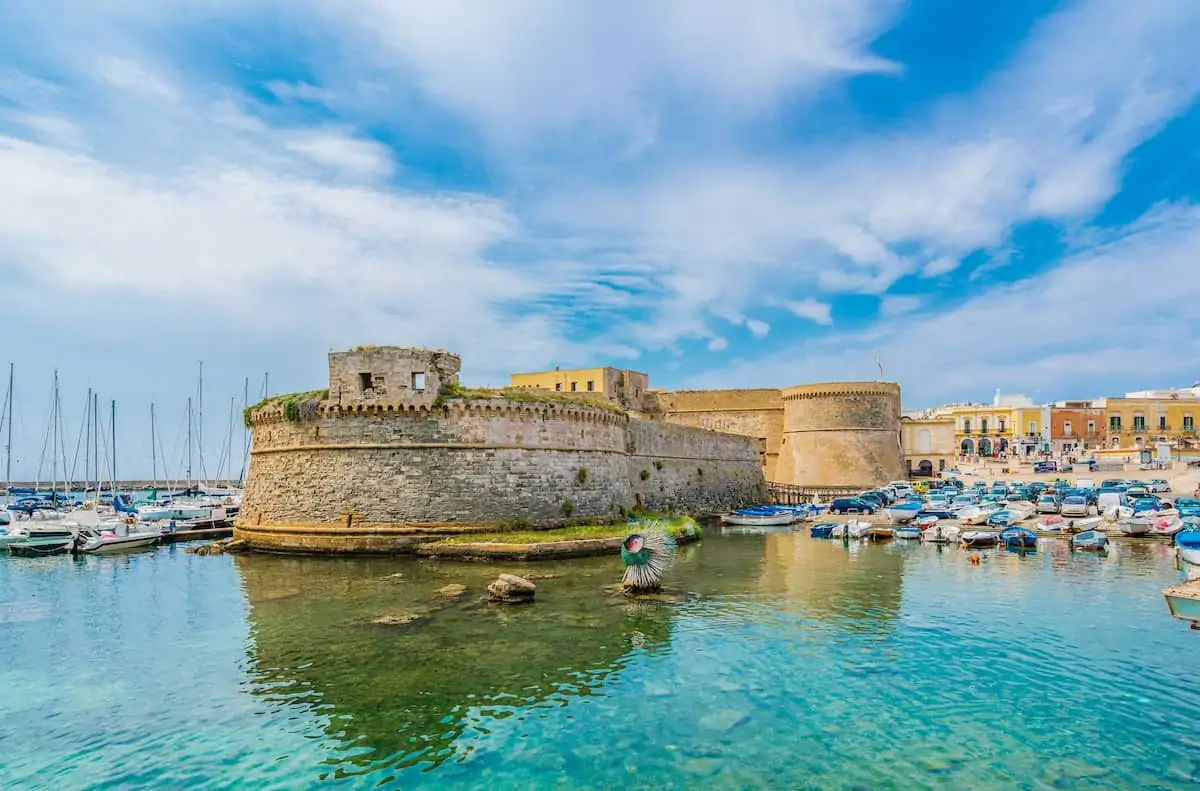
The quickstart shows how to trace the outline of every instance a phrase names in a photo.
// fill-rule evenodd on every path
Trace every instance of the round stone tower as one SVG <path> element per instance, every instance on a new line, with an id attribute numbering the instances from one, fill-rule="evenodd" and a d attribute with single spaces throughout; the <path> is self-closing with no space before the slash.
<path id="1" fill-rule="evenodd" d="M 867 488 L 905 477 L 900 433 L 901 393 L 899 384 L 883 382 L 839 382 L 799 386 L 783 389 L 783 433 L 776 478 L 779 482 L 803 486 L 849 486 Z"/>

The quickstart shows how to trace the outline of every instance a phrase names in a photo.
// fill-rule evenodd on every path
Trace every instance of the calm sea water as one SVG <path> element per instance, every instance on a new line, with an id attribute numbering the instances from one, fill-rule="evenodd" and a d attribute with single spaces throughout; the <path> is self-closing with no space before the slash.
<path id="1" fill-rule="evenodd" d="M 1194 788 L 1200 781 L 1200 635 L 1169 618 L 1160 591 L 1178 578 L 1167 546 L 1119 544 L 1108 557 L 1071 554 L 1063 544 L 1045 542 L 1034 556 L 990 551 L 973 567 L 962 551 L 917 545 L 852 546 L 780 534 L 721 537 L 684 548 L 662 600 L 633 603 L 603 589 L 620 575 L 615 558 L 520 567 L 458 565 L 406 559 L 349 560 L 255 556 L 196 557 L 176 547 L 121 557 L 0 560 L 0 784 L 4 789 L 267 788 L 773 788 Z M 479 603 L 484 586 L 501 569 L 541 575 L 536 605 L 508 609 Z M 436 592 L 451 582 L 468 586 L 468 594 L 452 599 Z M 372 623 L 382 616 L 414 620 L 402 626 Z"/>

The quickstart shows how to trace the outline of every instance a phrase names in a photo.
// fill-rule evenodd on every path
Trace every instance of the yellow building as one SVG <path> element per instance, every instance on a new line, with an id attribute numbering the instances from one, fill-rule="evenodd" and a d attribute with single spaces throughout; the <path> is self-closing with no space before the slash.
<path id="1" fill-rule="evenodd" d="M 1137 450 L 1153 448 L 1158 442 L 1168 442 L 1177 446 L 1184 445 L 1197 438 L 1196 422 L 1200 415 L 1200 393 L 1195 387 L 1186 390 L 1131 393 L 1125 397 L 1103 399 L 1107 429 L 1108 448 Z"/>
<path id="2" fill-rule="evenodd" d="M 954 404 L 939 408 L 936 412 L 937 417 L 953 419 L 955 436 L 955 447 L 958 454 L 965 456 L 997 456 L 1013 452 L 1015 438 L 1015 409 L 1008 407 L 977 404 Z"/>
<path id="3" fill-rule="evenodd" d="M 552 371 L 512 374 L 511 386 L 518 388 L 540 389 L 555 392 L 584 394 L 593 393 L 598 397 L 632 410 L 643 411 L 648 389 L 648 376 L 644 373 L 607 367 L 566 370 L 556 369 Z"/>
<path id="4" fill-rule="evenodd" d="M 955 431 L 955 420 L 951 417 L 903 416 L 901 420 L 902 448 L 909 476 L 931 477 L 953 466 L 958 450 Z"/>

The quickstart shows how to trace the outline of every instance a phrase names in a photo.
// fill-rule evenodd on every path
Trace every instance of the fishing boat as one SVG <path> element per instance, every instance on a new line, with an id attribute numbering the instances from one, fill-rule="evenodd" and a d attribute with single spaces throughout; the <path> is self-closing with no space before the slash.
<path id="1" fill-rule="evenodd" d="M 1035 530 L 1042 532 L 1050 532 L 1055 533 L 1062 532 L 1065 528 L 1067 524 L 1067 520 L 1057 514 L 1041 517 L 1035 524 Z"/>
<path id="2" fill-rule="evenodd" d="M 868 533 L 873 526 L 873 524 L 869 522 L 858 520 L 851 520 L 846 523 L 845 528 L 846 534 L 851 538 L 864 538 L 868 536 Z"/>
<path id="3" fill-rule="evenodd" d="M 894 538 L 904 540 L 921 540 L 924 531 L 918 526 L 914 524 L 896 526 L 894 530 Z"/>
<path id="4" fill-rule="evenodd" d="M 931 514 L 927 514 L 918 517 L 913 524 L 919 529 L 923 531 L 935 526 L 941 519 L 939 516 Z"/>
<path id="5" fill-rule="evenodd" d="M 879 524 L 881 525 L 871 525 L 867 531 L 867 539 L 873 541 L 884 541 L 892 539 L 895 534 L 895 530 L 892 526 Z"/>
<path id="6" fill-rule="evenodd" d="M 989 517 L 999 509 L 995 507 L 979 505 L 962 509 L 959 513 L 959 521 L 968 525 L 985 525 Z"/>
<path id="7" fill-rule="evenodd" d="M 940 544 L 950 543 L 958 540 L 960 535 L 960 531 L 958 527 L 939 522 L 923 531 L 922 540 L 929 543 Z"/>
<path id="8" fill-rule="evenodd" d="M 1176 619 L 1190 621 L 1192 629 L 1200 629 L 1200 580 L 1192 580 L 1183 584 L 1169 587 L 1163 591 L 1171 616 Z"/>
<path id="9" fill-rule="evenodd" d="M 822 539 L 831 537 L 834 529 L 839 527 L 839 523 L 829 522 L 811 525 L 809 529 L 811 538 L 818 538 Z"/>
<path id="10" fill-rule="evenodd" d="M 33 557 L 37 556 L 59 554 L 67 551 L 75 541 L 75 533 L 69 528 L 65 526 L 31 525 L 33 526 L 22 526 L 18 535 L 14 536 L 14 540 L 5 541 L 4 545 L 11 555 Z"/>
<path id="11" fill-rule="evenodd" d="M 1109 542 L 1107 535 L 1101 531 L 1095 530 L 1086 530 L 1071 536 L 1071 545 L 1072 549 L 1083 550 L 1102 550 L 1106 549 Z"/>
<path id="12" fill-rule="evenodd" d="M 961 539 L 963 548 L 987 547 L 994 546 L 998 540 L 998 534 L 994 532 L 984 531 L 970 531 L 962 533 Z"/>
<path id="13" fill-rule="evenodd" d="M 1066 530 L 1067 532 L 1076 533 L 1099 529 L 1104 519 L 1099 516 L 1075 519 L 1068 519 Z"/>
<path id="14" fill-rule="evenodd" d="M 1008 548 L 1036 548 L 1037 544 L 1037 537 L 1035 532 L 1027 528 L 1014 526 L 1010 526 L 1001 531 L 999 537 L 1000 541 Z"/>
<path id="15" fill-rule="evenodd" d="M 1036 507 L 1034 503 L 1027 500 L 1017 500 L 1007 504 L 1006 509 L 1015 514 L 1015 522 L 1023 521 L 1031 516 L 1035 513 Z"/>
<path id="16" fill-rule="evenodd" d="M 1153 520 L 1150 526 L 1150 534 L 1154 536 L 1167 537 L 1172 536 L 1184 529 L 1184 523 L 1178 516 L 1172 517 L 1165 517 L 1161 516 Z"/>
<path id="17" fill-rule="evenodd" d="M 990 527 L 1005 528 L 1013 524 L 1018 520 L 1018 516 L 1016 512 L 1006 509 L 1002 509 L 991 514 L 988 518 L 986 523 Z"/>
<path id="18" fill-rule="evenodd" d="M 886 507 L 884 510 L 889 520 L 893 524 L 903 524 L 914 520 L 923 507 L 921 502 L 913 502 L 898 502 Z"/>
<path id="19" fill-rule="evenodd" d="M 1182 563 L 1187 563 L 1200 568 L 1200 529 L 1189 529 L 1180 532 L 1175 535 L 1174 539 L 1177 550 L 1177 556 Z"/>
<path id="20" fill-rule="evenodd" d="M 1131 537 L 1142 537 L 1150 534 L 1154 518 L 1146 512 L 1129 518 L 1124 520 L 1118 521 L 1117 526 L 1118 531 L 1123 535 Z"/>
<path id="21" fill-rule="evenodd" d="M 779 526 L 791 524 L 797 520 L 796 514 L 789 510 L 785 510 L 770 506 L 755 506 L 720 516 L 724 524 L 750 526 Z"/>

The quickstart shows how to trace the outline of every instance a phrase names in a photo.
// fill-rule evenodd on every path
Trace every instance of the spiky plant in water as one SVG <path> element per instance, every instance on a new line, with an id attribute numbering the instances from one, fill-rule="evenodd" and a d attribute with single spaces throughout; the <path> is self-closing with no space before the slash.
<path id="1" fill-rule="evenodd" d="M 625 568 L 623 584 L 629 592 L 654 592 L 661 588 L 663 577 L 672 564 L 675 556 L 676 544 L 675 540 L 655 523 L 649 523 L 640 532 L 632 534 L 622 542 L 621 555 Z"/>

